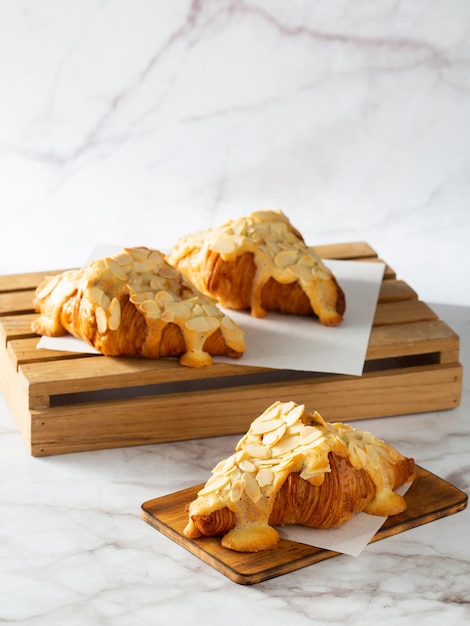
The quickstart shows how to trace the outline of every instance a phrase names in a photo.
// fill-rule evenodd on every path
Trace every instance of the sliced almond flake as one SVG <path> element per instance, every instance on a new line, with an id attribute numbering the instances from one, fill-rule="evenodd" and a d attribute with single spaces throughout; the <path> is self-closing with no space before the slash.
<path id="1" fill-rule="evenodd" d="M 240 220 L 241 221 L 235 221 L 233 224 L 233 232 L 237 235 L 242 236 L 246 231 L 246 224 L 245 222 Z"/>
<path id="2" fill-rule="evenodd" d="M 283 238 L 286 234 L 286 226 L 284 223 L 278 222 L 272 222 L 270 225 L 271 231 L 275 233 Z"/>
<path id="3" fill-rule="evenodd" d="M 273 255 L 277 255 L 280 251 L 280 250 L 276 242 L 276 241 L 266 238 L 266 244 L 269 252 Z"/>
<path id="4" fill-rule="evenodd" d="M 368 456 L 366 452 L 361 446 L 357 446 L 356 451 L 357 455 L 359 458 L 361 462 L 363 467 L 366 467 L 368 463 Z"/>
<path id="5" fill-rule="evenodd" d="M 219 323 L 217 319 L 210 317 L 203 317 L 201 316 L 192 318 L 186 321 L 185 326 L 188 330 L 207 333 L 215 331 L 219 327 Z"/>
<path id="6" fill-rule="evenodd" d="M 143 312 L 147 314 L 147 313 L 160 314 L 161 310 L 158 304 L 155 300 L 147 300 L 143 302 L 142 302 L 139 307 Z"/>
<path id="7" fill-rule="evenodd" d="M 275 265 L 281 268 L 286 268 L 290 266 L 295 264 L 298 258 L 299 254 L 297 250 L 283 250 L 276 255 L 274 259 Z"/>
<path id="8" fill-rule="evenodd" d="M 170 308 L 166 308 L 168 309 L 163 310 L 161 314 L 161 317 L 162 321 L 167 323 L 174 322 L 176 318 L 175 312 Z"/>
<path id="9" fill-rule="evenodd" d="M 317 267 L 313 267 L 312 270 L 312 274 L 314 278 L 328 279 L 329 278 L 329 274 L 325 271 L 322 269 L 318 269 Z"/>
<path id="10" fill-rule="evenodd" d="M 109 310 L 109 317 L 108 322 L 110 330 L 114 331 L 118 329 L 120 325 L 121 317 L 121 307 L 118 298 L 113 298 L 110 305 Z"/>
<path id="11" fill-rule="evenodd" d="M 391 456 L 388 451 L 388 450 L 382 447 L 378 446 L 375 449 L 377 453 L 383 457 L 388 460 L 391 460 Z"/>
<path id="12" fill-rule="evenodd" d="M 149 293 L 148 297 L 150 298 L 154 296 L 153 292 L 149 290 L 150 285 L 145 283 L 141 281 L 132 280 L 127 283 L 128 290 L 131 294 L 144 293 Z"/>
<path id="13" fill-rule="evenodd" d="M 267 468 L 264 468 L 259 470 L 255 477 L 256 480 L 259 486 L 262 488 L 273 483 L 274 478 L 274 474 L 272 470 Z"/>
<path id="14" fill-rule="evenodd" d="M 291 425 L 301 418 L 305 410 L 305 406 L 303 405 L 297 405 L 289 411 L 288 415 L 283 419 L 287 423 L 285 424 Z"/>
<path id="15" fill-rule="evenodd" d="M 105 295 L 103 290 L 95 285 L 91 285 L 86 289 L 85 293 L 85 297 L 92 303 L 96 305 L 102 306 L 103 296 Z"/>
<path id="16" fill-rule="evenodd" d="M 107 267 L 115 277 L 123 281 L 127 281 L 128 274 L 123 267 L 112 258 L 106 258 L 104 261 Z"/>
<path id="17" fill-rule="evenodd" d="M 146 292 L 143 292 L 139 293 L 131 293 L 129 299 L 132 303 L 138 305 L 146 301 L 149 301 L 154 299 L 152 293 Z"/>
<path id="18" fill-rule="evenodd" d="M 149 252 L 148 257 L 154 259 L 156 268 L 157 267 L 162 267 L 164 266 L 171 267 L 165 260 L 163 254 L 158 250 L 150 250 L 150 254 Z"/>
<path id="19" fill-rule="evenodd" d="M 213 476 L 209 479 L 205 485 L 198 493 L 198 495 L 206 495 L 214 492 L 219 490 L 229 483 L 229 477 L 225 475 L 216 475 L 218 476 Z"/>
<path id="20" fill-rule="evenodd" d="M 299 434 L 303 431 L 304 427 L 303 423 L 299 421 L 297 421 L 292 425 L 287 427 L 286 430 L 286 434 L 290 435 Z"/>
<path id="21" fill-rule="evenodd" d="M 151 272 L 155 266 L 155 259 L 149 258 L 148 258 L 141 262 L 137 261 L 134 264 L 134 271 L 140 273 Z"/>
<path id="22" fill-rule="evenodd" d="M 160 312 L 156 312 L 151 311 L 153 312 L 146 312 L 145 314 L 145 318 L 147 321 L 148 322 L 150 320 L 162 320 L 162 316 Z"/>
<path id="23" fill-rule="evenodd" d="M 60 274 L 53 277 L 46 283 L 42 289 L 38 290 L 36 296 L 38 299 L 42 299 L 48 296 L 53 290 L 59 282 L 61 278 Z"/>
<path id="24" fill-rule="evenodd" d="M 220 311 L 215 304 L 208 303 L 210 304 L 204 304 L 203 303 L 202 308 L 204 312 L 207 316 L 212 317 L 210 316 L 216 317 L 220 315 Z"/>
<path id="25" fill-rule="evenodd" d="M 141 247 L 137 247 L 133 248 L 125 248 L 125 251 L 132 256 L 133 259 L 138 262 L 141 263 L 145 261 L 149 255 L 149 251 L 147 248 Z"/>
<path id="26" fill-rule="evenodd" d="M 165 286 L 163 281 L 159 277 L 155 277 L 150 280 L 150 281 L 149 285 L 153 291 L 158 292 L 165 289 Z"/>
<path id="27" fill-rule="evenodd" d="M 315 422 L 316 423 L 322 426 L 326 426 L 326 423 L 321 415 L 316 411 L 314 411 L 313 415 L 313 419 Z"/>
<path id="28" fill-rule="evenodd" d="M 309 255 L 305 254 L 300 257 L 298 264 L 306 266 L 312 268 L 315 263 L 314 259 Z"/>
<path id="29" fill-rule="evenodd" d="M 244 460 L 243 460 L 239 463 L 239 467 L 242 472 L 245 472 L 252 473 L 256 471 L 256 466 L 250 461 L 246 459 Z"/>
<path id="30" fill-rule="evenodd" d="M 285 434 L 287 428 L 285 423 L 281 423 L 281 426 L 274 430 L 267 433 L 263 435 L 262 441 L 263 445 L 271 447 L 277 443 Z"/>
<path id="31" fill-rule="evenodd" d="M 305 426 L 302 430 L 300 434 L 303 445 L 307 445 L 309 441 L 313 441 L 318 438 L 322 436 L 322 431 L 317 428 L 313 426 Z"/>
<path id="32" fill-rule="evenodd" d="M 235 502 L 239 501 L 245 489 L 246 484 L 244 480 L 240 479 L 233 482 L 231 486 L 229 497 L 231 502 Z"/>
<path id="33" fill-rule="evenodd" d="M 291 401 L 284 403 L 280 406 L 281 414 L 285 417 L 291 410 L 297 406 L 295 402 Z"/>
<path id="34" fill-rule="evenodd" d="M 299 435 L 292 435 L 294 436 L 285 437 L 280 440 L 276 445 L 271 448 L 274 457 L 281 456 L 295 449 L 301 442 Z"/>
<path id="35" fill-rule="evenodd" d="M 98 331 L 100 334 L 104 334 L 106 332 L 107 328 L 107 319 L 105 310 L 101 307 L 97 307 L 95 311 L 95 315 L 97 326 Z"/>
<path id="36" fill-rule="evenodd" d="M 310 449 L 322 446 L 322 445 L 325 441 L 325 439 L 322 433 L 321 432 L 319 436 L 312 435 L 311 437 L 307 437 L 306 439 L 302 439 L 302 445 L 306 446 Z"/>
<path id="37" fill-rule="evenodd" d="M 270 448 L 266 447 L 266 446 L 254 443 L 249 443 L 244 445 L 243 449 L 252 457 L 261 460 L 269 460 L 272 454 Z"/>
<path id="38" fill-rule="evenodd" d="M 280 419 L 271 419 L 266 421 L 262 421 L 257 418 L 252 424 L 250 428 L 250 433 L 253 434 L 259 434 L 259 435 L 267 433 L 276 429 L 280 426 Z"/>
<path id="39" fill-rule="evenodd" d="M 172 294 L 166 291 L 161 291 L 155 295 L 155 300 L 162 308 L 166 305 L 175 301 L 173 297 Z"/>
<path id="40" fill-rule="evenodd" d="M 158 274 L 163 278 L 175 280 L 178 277 L 179 273 L 176 269 L 168 265 L 162 265 L 158 270 Z"/>
<path id="41" fill-rule="evenodd" d="M 252 475 L 248 473 L 243 473 L 243 479 L 245 482 L 245 491 L 247 495 L 253 502 L 257 502 L 261 496 L 261 491 L 259 485 L 255 479 Z"/>
<path id="42" fill-rule="evenodd" d="M 126 266 L 132 263 L 132 257 L 127 253 L 123 252 L 113 256 L 114 260 L 120 265 L 122 266 Z"/>
<path id="43" fill-rule="evenodd" d="M 256 466 L 260 468 L 267 467 L 272 467 L 281 463 L 281 459 L 279 458 L 272 458 L 268 459 L 255 459 L 254 462 Z"/>
<path id="44" fill-rule="evenodd" d="M 367 445 L 374 444 L 377 440 L 377 438 L 368 431 L 364 431 L 361 438 L 363 442 Z"/>
<path id="45" fill-rule="evenodd" d="M 312 273 L 310 268 L 306 266 L 297 264 L 298 265 L 293 265 L 286 268 L 288 272 L 296 278 L 304 281 L 310 283 L 312 279 Z"/>
<path id="46" fill-rule="evenodd" d="M 211 245 L 211 249 L 215 252 L 221 254 L 221 255 L 226 254 L 231 254 L 235 252 L 236 248 L 235 242 L 228 238 L 224 238 L 226 239 L 221 239 L 215 242 Z"/>
<path id="47" fill-rule="evenodd" d="M 260 416 L 256 418 L 255 422 L 259 422 L 266 421 L 276 418 L 280 417 L 281 404 L 278 400 L 265 410 Z"/>
<path id="48" fill-rule="evenodd" d="M 111 300 L 109 296 L 105 293 L 104 293 L 102 298 L 101 305 L 104 309 L 108 309 L 111 305 Z"/>
<path id="49" fill-rule="evenodd" d="M 186 319 L 190 316 L 190 307 L 186 305 L 183 301 L 179 302 L 171 303 L 167 305 L 167 309 L 172 311 L 175 317 L 175 318 Z"/>
<path id="50" fill-rule="evenodd" d="M 233 455 L 223 460 L 222 460 L 213 468 L 212 473 L 216 475 L 219 474 L 224 474 L 234 467 L 235 465 L 235 460 Z"/>

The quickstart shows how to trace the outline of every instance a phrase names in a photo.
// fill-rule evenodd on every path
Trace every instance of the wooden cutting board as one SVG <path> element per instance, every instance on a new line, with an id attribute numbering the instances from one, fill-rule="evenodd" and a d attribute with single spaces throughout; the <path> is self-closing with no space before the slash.
<path id="1" fill-rule="evenodd" d="M 259 553 L 238 553 L 222 547 L 219 538 L 202 538 L 195 540 L 188 539 L 182 534 L 188 520 L 186 507 L 196 496 L 202 485 L 197 485 L 184 490 L 148 501 L 142 504 L 141 511 L 142 519 L 163 534 L 223 574 L 234 582 L 245 585 L 258 583 L 282 575 L 336 556 L 340 553 L 283 539 L 273 548 Z M 402 514 L 389 517 L 370 543 L 453 514 L 466 508 L 468 496 L 463 492 L 443 479 L 418 466 L 416 478 L 413 484 L 406 494 L 407 510 Z"/>

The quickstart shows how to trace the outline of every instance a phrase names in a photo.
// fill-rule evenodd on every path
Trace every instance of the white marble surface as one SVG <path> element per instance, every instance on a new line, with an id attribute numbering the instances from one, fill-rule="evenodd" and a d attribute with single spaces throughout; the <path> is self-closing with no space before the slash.
<path id="1" fill-rule="evenodd" d="M 468 247 L 470 240 L 470 4 L 464 0 L 397 2 L 218 0 L 181 1 L 0 0 L 0 274 L 80 265 L 93 246 L 104 243 L 167 248 L 177 235 L 262 208 L 282 208 L 312 244 L 365 240 L 461 335 L 462 363 L 470 367 L 470 304 Z M 35 459 L 28 455 L 4 398 L 0 398 L 0 622 L 32 625 L 205 623 L 312 624 L 464 624 L 470 622 L 469 510 L 371 545 L 359 558 L 339 557 L 252 587 L 236 585 L 139 520 L 141 502 L 199 482 L 236 438 L 223 438 Z M 469 385 L 465 377 L 461 407 L 453 411 L 367 421 L 367 427 L 416 458 L 421 465 L 469 492 Z"/>

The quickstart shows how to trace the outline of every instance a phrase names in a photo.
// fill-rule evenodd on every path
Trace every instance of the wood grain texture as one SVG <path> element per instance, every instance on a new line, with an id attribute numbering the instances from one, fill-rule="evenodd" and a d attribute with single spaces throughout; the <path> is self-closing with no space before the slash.
<path id="1" fill-rule="evenodd" d="M 141 505 L 141 518 L 154 528 L 227 577 L 235 583 L 247 585 L 254 584 L 289 573 L 339 555 L 339 553 L 283 539 L 274 548 L 256 553 L 238 553 L 222 547 L 219 538 L 201 538 L 194 540 L 187 539 L 182 533 L 188 519 L 186 507 L 195 497 L 202 484 L 181 491 L 148 501 Z M 392 536 L 410 529 L 456 513 L 466 508 L 468 498 L 466 494 L 451 484 L 418 466 L 416 479 L 406 494 L 407 509 L 402 514 L 389 517 L 370 543 Z"/>
<path id="2" fill-rule="evenodd" d="M 366 355 L 364 373 L 360 377 L 277 370 L 235 364 L 217 364 L 204 368 L 188 368 L 179 365 L 176 359 L 151 360 L 139 358 L 124 358 L 37 349 L 39 337 L 31 331 L 31 322 L 36 316 L 32 308 L 33 291 L 44 275 L 58 272 L 42 272 L 0 277 L 0 385 L 31 454 L 37 456 L 243 433 L 254 418 L 277 398 L 291 399 L 320 411 L 329 421 L 349 421 L 456 408 L 460 402 L 462 383 L 462 367 L 459 361 L 459 336 L 402 280 L 397 278 L 393 270 L 386 266 Z M 323 257 L 358 261 L 380 261 L 375 252 L 365 241 L 317 247 Z"/>

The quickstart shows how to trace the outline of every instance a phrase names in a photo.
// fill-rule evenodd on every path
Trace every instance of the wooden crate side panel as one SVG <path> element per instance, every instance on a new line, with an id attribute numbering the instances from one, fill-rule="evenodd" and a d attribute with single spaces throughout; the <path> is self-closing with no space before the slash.
<path id="1" fill-rule="evenodd" d="M 0 350 L 0 387 L 7 403 L 16 422 L 19 430 L 25 442 L 29 449 L 31 448 L 31 420 L 28 405 L 28 391 L 27 386 L 18 376 L 16 371 L 4 350 Z"/>
<path id="2" fill-rule="evenodd" d="M 425 366 L 420 370 L 392 371 L 384 375 L 367 375 L 363 377 L 333 378 L 323 383 L 313 385 L 302 381 L 283 384 L 238 387 L 231 390 L 214 390 L 124 401 L 59 407 L 32 413 L 33 443 L 33 454 L 38 456 L 86 450 L 147 444 L 244 433 L 254 418 L 275 400 L 293 400 L 321 412 L 329 421 L 346 421 L 453 408 L 459 404 L 462 373 L 460 365 L 444 367 Z"/>
<path id="3" fill-rule="evenodd" d="M 60 394 L 69 392 L 76 392 L 102 388 L 135 386 L 144 384 L 172 382 L 180 380 L 190 380 L 231 376 L 268 371 L 268 368 L 258 368 L 240 365 L 218 364 L 208 368 L 181 368 L 176 360 L 162 360 L 154 361 L 142 359 L 89 356 L 85 359 L 62 360 L 58 369 L 56 362 L 43 361 L 21 364 L 22 374 L 28 381 L 32 395 Z M 458 336 L 443 321 L 432 320 L 413 324 L 373 327 L 366 358 L 370 360 L 438 352 L 458 351 Z"/>
<path id="4" fill-rule="evenodd" d="M 27 363 L 19 366 L 19 373 L 28 382 L 30 397 L 74 393 L 105 389 L 117 389 L 147 385 L 223 378 L 229 376 L 239 376 L 247 374 L 254 374 L 269 370 L 268 368 L 248 367 L 240 367 L 222 363 L 203 368 L 190 368 L 180 366 L 176 360 L 169 359 L 151 360 L 136 358 L 89 356 L 85 359 L 69 359 L 60 362 L 60 367 L 54 362 Z"/>

